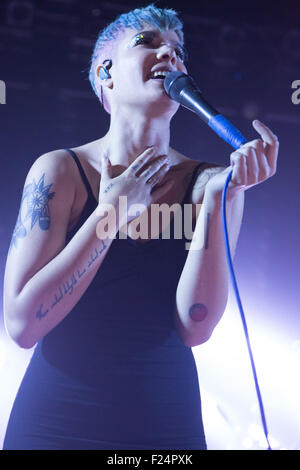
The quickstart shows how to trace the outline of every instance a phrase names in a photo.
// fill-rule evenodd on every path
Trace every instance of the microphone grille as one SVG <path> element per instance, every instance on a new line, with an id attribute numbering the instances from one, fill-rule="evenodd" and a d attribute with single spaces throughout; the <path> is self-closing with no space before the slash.
<path id="1" fill-rule="evenodd" d="M 184 79 L 184 80 L 188 77 L 185 73 L 177 71 L 175 71 L 168 73 L 168 74 L 164 80 L 164 87 L 167 94 L 172 98 L 171 93 L 174 97 L 174 94 L 178 94 L 181 90 L 183 86 L 182 79 Z"/>

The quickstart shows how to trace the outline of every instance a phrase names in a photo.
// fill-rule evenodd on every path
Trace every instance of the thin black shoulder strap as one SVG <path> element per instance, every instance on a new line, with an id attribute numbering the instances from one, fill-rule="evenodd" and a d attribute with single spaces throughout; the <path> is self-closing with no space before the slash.
<path id="1" fill-rule="evenodd" d="M 95 198 L 94 197 L 93 192 L 89 182 L 85 173 L 78 157 L 74 151 L 68 148 L 64 149 L 71 154 L 70 155 L 74 158 L 74 159 L 77 165 L 81 176 L 88 193 L 89 197 Z"/>
<path id="2" fill-rule="evenodd" d="M 192 190 L 195 183 L 195 181 L 198 175 L 197 176 L 197 171 L 201 166 L 205 165 L 205 162 L 202 162 L 196 166 L 193 171 L 191 179 L 187 189 L 185 193 L 184 200 L 183 198 L 182 204 L 188 203 L 190 196 L 190 194 Z"/>

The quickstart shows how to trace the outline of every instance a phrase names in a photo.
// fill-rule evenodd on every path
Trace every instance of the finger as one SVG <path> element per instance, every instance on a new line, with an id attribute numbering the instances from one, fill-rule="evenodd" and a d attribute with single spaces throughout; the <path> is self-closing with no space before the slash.
<path id="1" fill-rule="evenodd" d="M 256 131 L 261 135 L 262 139 L 267 145 L 265 148 L 265 152 L 267 160 L 271 170 L 271 174 L 274 174 L 276 171 L 277 161 L 279 146 L 279 142 L 277 136 L 264 124 L 257 120 L 252 123 Z"/>
<path id="2" fill-rule="evenodd" d="M 264 151 L 265 147 L 264 145 L 268 145 L 264 143 L 262 139 L 254 139 L 254 140 L 247 142 L 241 146 L 238 150 L 242 151 L 243 149 L 247 149 L 247 147 L 252 147 L 254 148 L 258 151 Z"/>
<path id="3" fill-rule="evenodd" d="M 168 161 L 168 157 L 167 155 L 163 155 L 161 156 L 160 156 L 151 164 L 147 167 L 145 171 L 144 171 L 138 176 L 140 177 L 148 179 L 150 178 L 165 165 L 169 165 Z"/>
<path id="4" fill-rule="evenodd" d="M 146 182 L 146 183 L 151 185 L 152 187 L 160 181 L 161 181 L 164 176 L 168 171 L 170 167 L 168 163 L 164 163 L 162 167 L 159 168 L 159 170 L 152 174 L 152 175 Z"/>
<path id="5" fill-rule="evenodd" d="M 127 169 L 126 172 L 131 175 L 136 176 L 136 173 L 143 167 L 146 162 L 148 162 L 153 155 L 155 151 L 156 150 L 154 146 L 150 147 L 149 147 L 131 163 Z"/>
<path id="6" fill-rule="evenodd" d="M 234 152 L 231 156 L 231 165 L 233 169 L 233 171 L 231 179 L 234 184 L 243 186 L 247 184 L 247 173 L 246 156 L 244 155 L 240 152 Z"/>
<path id="7" fill-rule="evenodd" d="M 256 155 L 258 167 L 258 173 L 259 171 L 258 180 L 260 181 L 269 178 L 271 175 L 271 170 L 265 153 L 268 146 L 268 144 L 267 144 L 260 139 L 255 139 L 255 140 L 248 142 L 241 147 L 240 146 L 241 151 L 242 149 L 247 150 L 248 147 L 254 148 L 256 152 Z"/>
<path id="8" fill-rule="evenodd" d="M 254 120 L 252 124 L 255 129 L 261 136 L 264 141 L 270 145 L 274 144 L 274 143 L 278 142 L 278 139 L 276 135 L 264 124 L 260 121 L 258 120 Z"/>
<path id="9" fill-rule="evenodd" d="M 257 155 L 255 149 L 249 146 L 246 157 L 247 171 L 247 184 L 248 186 L 257 184 L 259 177 L 259 167 L 257 159 Z"/>
<path id="10" fill-rule="evenodd" d="M 271 170 L 266 156 L 263 149 L 263 151 L 259 152 L 257 156 L 257 160 L 259 168 L 259 180 L 261 180 L 269 178 L 271 175 Z"/>
<path id="11" fill-rule="evenodd" d="M 112 166 L 109 158 L 107 154 L 106 154 L 102 157 L 101 162 L 101 175 L 102 179 L 110 179 L 111 177 L 111 170 Z"/>

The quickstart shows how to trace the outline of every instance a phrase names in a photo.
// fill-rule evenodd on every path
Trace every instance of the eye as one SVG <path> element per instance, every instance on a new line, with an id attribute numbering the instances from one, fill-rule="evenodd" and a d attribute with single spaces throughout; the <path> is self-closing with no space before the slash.
<path id="1" fill-rule="evenodd" d="M 132 39 L 131 44 L 132 47 L 140 45 L 149 45 L 155 48 L 155 47 L 159 47 L 160 42 L 155 40 L 156 37 L 155 34 L 150 31 L 146 31 L 148 32 L 143 32 L 138 34 Z M 180 61 L 185 62 L 187 61 L 187 52 L 184 46 L 178 45 L 175 49 L 176 54 Z"/>
<path id="2" fill-rule="evenodd" d="M 152 41 L 154 36 L 143 33 L 141 33 L 139 34 L 133 38 L 133 40 L 131 44 L 133 47 L 138 45 L 141 44 L 150 44 Z"/>
<path id="3" fill-rule="evenodd" d="M 180 46 L 175 49 L 175 51 L 178 58 L 179 56 L 179 58 L 182 62 L 186 62 L 187 60 L 187 53 L 186 49 L 182 46 Z"/>

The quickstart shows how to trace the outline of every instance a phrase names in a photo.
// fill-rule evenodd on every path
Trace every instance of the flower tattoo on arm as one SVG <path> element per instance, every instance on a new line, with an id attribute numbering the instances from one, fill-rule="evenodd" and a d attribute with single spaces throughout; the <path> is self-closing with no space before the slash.
<path id="1" fill-rule="evenodd" d="M 30 222 L 30 231 L 37 222 L 41 230 L 48 230 L 51 222 L 50 211 L 48 201 L 54 197 L 55 192 L 49 192 L 52 184 L 45 185 L 45 174 L 44 172 L 37 184 L 34 180 L 25 187 L 23 192 L 17 221 L 13 233 L 10 248 L 13 246 L 17 248 L 18 239 L 26 237 L 27 233 L 25 222 L 29 220 Z"/>

